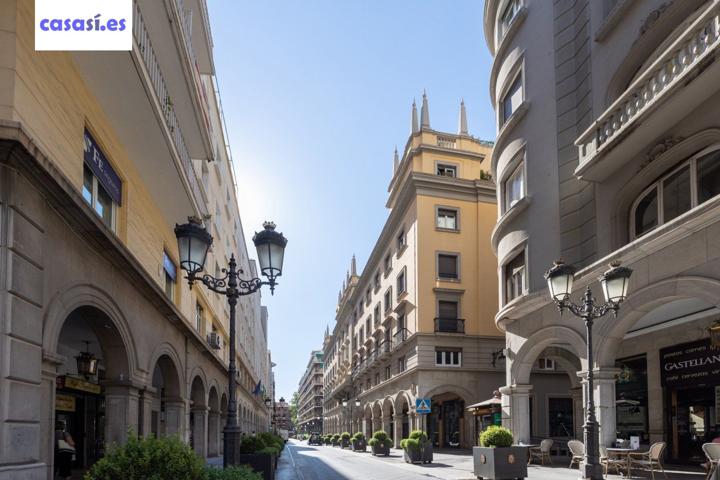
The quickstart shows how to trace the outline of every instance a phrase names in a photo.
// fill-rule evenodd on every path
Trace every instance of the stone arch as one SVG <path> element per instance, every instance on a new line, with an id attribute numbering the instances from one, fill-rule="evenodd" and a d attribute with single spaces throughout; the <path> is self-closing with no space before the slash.
<path id="1" fill-rule="evenodd" d="M 217 388 L 214 381 L 212 381 L 208 396 L 208 406 L 209 410 L 208 415 L 208 437 L 207 442 L 208 456 L 218 456 L 220 453 L 221 416 L 220 411 L 220 400 Z"/>
<path id="2" fill-rule="evenodd" d="M 510 368 L 510 384 L 528 384 L 531 371 L 534 363 L 545 348 L 553 346 L 560 346 L 568 350 L 580 359 L 582 369 L 586 369 L 586 345 L 584 337 L 574 330 L 568 327 L 560 326 L 550 326 L 539 330 L 532 335 L 532 341 L 526 339 L 522 345 L 512 357 L 512 364 Z"/>
<path id="3" fill-rule="evenodd" d="M 193 385 L 196 379 L 200 379 L 199 380 L 202 384 L 204 392 L 208 393 L 208 382 L 207 377 L 204 371 L 201 367 L 197 366 L 192 369 L 190 374 L 187 378 L 188 398 L 192 398 L 192 391 Z M 205 403 L 202 404 L 205 405 Z"/>
<path id="4" fill-rule="evenodd" d="M 152 405 L 152 413 L 149 420 L 151 422 L 150 429 L 156 436 L 181 434 L 183 432 L 185 404 L 183 396 L 183 380 L 180 373 L 181 369 L 174 356 L 174 351 L 170 348 L 159 348 L 153 356 L 153 361 L 151 369 L 152 375 L 152 384 L 154 391 Z"/>
<path id="5" fill-rule="evenodd" d="M 128 374 L 131 378 L 136 379 L 141 363 L 138 356 L 138 350 L 132 334 L 132 329 L 121 309 L 110 294 L 91 284 L 75 284 L 54 296 L 48 304 L 44 316 L 43 341 L 43 350 L 53 355 L 57 355 L 58 344 L 63 326 L 70 315 L 79 308 L 90 307 L 97 309 L 109 318 L 120 337 L 126 351 Z"/>
<path id="6" fill-rule="evenodd" d="M 207 453 L 207 426 L 208 422 L 207 393 L 207 384 L 203 376 L 196 374 L 192 378 L 190 390 L 191 409 L 190 414 L 190 443 L 195 452 L 202 457 L 205 457 Z"/>
<path id="7" fill-rule="evenodd" d="M 165 376 L 171 372 L 170 367 L 175 370 L 172 372 L 173 382 L 177 382 L 177 393 L 172 394 L 181 397 L 182 395 L 182 390 L 181 386 L 186 383 L 182 375 L 183 370 L 179 355 L 171 344 L 164 342 L 157 347 L 152 355 L 148 364 L 148 372 L 154 373 L 155 369 L 159 366 L 163 369 L 163 375 Z"/>
<path id="8" fill-rule="evenodd" d="M 425 398 L 431 398 L 434 396 L 439 395 L 445 393 L 453 393 L 461 397 L 466 403 L 471 402 L 475 395 L 469 390 L 464 387 L 458 385 L 452 384 L 443 384 L 432 388 L 422 395 L 418 395 Z"/>
<path id="9" fill-rule="evenodd" d="M 658 307 L 675 300 L 693 298 L 702 300 L 712 305 L 720 306 L 720 280 L 708 277 L 692 276 L 685 276 L 663 280 L 644 287 L 635 292 L 631 291 L 627 300 L 623 303 L 618 318 L 600 325 L 598 331 L 596 348 L 597 354 L 597 364 L 601 367 L 614 367 L 616 355 L 625 334 L 640 318 Z"/>

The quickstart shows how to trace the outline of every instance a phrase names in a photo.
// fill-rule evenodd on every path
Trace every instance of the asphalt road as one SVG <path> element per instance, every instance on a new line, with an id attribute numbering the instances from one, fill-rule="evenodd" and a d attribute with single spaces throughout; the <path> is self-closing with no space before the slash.
<path id="1" fill-rule="evenodd" d="M 454 475 L 448 476 L 450 470 L 454 470 L 450 465 L 434 464 L 423 466 L 405 464 L 400 458 L 401 452 L 393 451 L 392 458 L 374 457 L 368 452 L 364 453 L 324 446 L 309 446 L 304 442 L 299 442 L 291 440 L 281 458 L 277 476 L 277 480 L 403 480 L 459 478 Z M 461 478 L 474 478 L 463 474 Z"/>

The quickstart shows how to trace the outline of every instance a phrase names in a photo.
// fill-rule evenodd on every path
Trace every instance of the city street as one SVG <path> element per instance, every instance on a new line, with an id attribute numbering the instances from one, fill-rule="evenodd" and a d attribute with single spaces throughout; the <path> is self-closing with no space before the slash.
<path id="1" fill-rule="evenodd" d="M 390 457 L 374 457 L 369 453 L 359 453 L 328 446 L 309 446 L 305 443 L 290 439 L 279 463 L 277 480 L 400 480 L 423 479 L 462 480 L 476 479 L 472 472 L 472 457 L 468 451 L 463 450 L 458 453 L 435 453 L 433 463 L 426 465 L 411 465 L 403 462 L 402 451 L 393 449 Z M 578 478 L 578 469 L 569 470 L 565 459 L 556 458 L 554 466 L 545 466 L 531 465 L 528 469 L 528 478 L 539 480 L 574 480 Z M 705 478 L 701 471 L 681 472 L 669 466 L 666 471 L 668 480 L 699 480 Z M 649 474 L 638 474 L 631 478 L 650 478 Z M 621 479 L 616 475 L 608 475 L 607 479 Z"/>

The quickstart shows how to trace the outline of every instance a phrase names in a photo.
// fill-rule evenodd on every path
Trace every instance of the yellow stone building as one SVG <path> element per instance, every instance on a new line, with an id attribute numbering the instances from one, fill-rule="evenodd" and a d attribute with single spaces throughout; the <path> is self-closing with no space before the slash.
<path id="1" fill-rule="evenodd" d="M 368 436 L 381 427 L 392 436 L 395 446 L 422 422 L 415 412 L 416 399 L 429 398 L 433 407 L 424 425 L 435 444 L 441 447 L 472 446 L 481 422 L 466 411 L 467 406 L 489 398 L 504 381 L 504 364 L 498 360 L 505 341 L 493 323 L 498 304 L 497 265 L 489 241 L 497 213 L 495 186 L 489 174 L 491 145 L 468 134 L 465 106 L 461 104 L 458 133 L 444 133 L 430 128 L 428 99 L 424 94 L 420 118 L 413 103 L 411 133 L 400 156 L 396 150 L 387 206 L 391 212 L 362 273 L 358 274 L 354 258 L 339 295 L 334 329 L 326 333 L 324 345 L 325 365 L 324 432 L 362 431 Z"/>

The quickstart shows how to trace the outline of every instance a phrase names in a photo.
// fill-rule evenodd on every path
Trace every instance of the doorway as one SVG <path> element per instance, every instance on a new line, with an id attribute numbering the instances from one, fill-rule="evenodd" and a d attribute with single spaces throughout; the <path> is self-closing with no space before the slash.
<path id="1" fill-rule="evenodd" d="M 673 460 L 682 463 L 699 464 L 706 460 L 702 450 L 702 444 L 710 442 L 720 435 L 720 427 L 715 409 L 716 394 L 714 387 L 698 387 L 674 390 L 670 392 L 669 397 L 671 408 L 668 416 L 669 426 L 668 430 L 671 434 L 670 444 Z"/>

